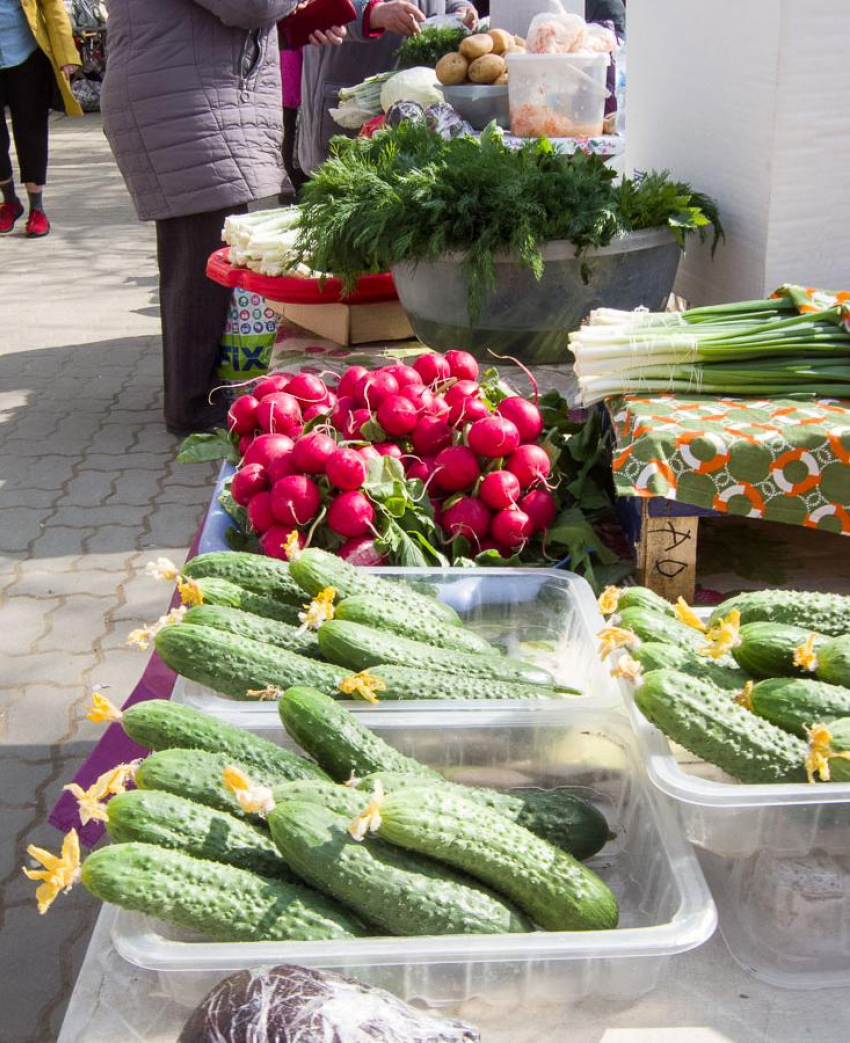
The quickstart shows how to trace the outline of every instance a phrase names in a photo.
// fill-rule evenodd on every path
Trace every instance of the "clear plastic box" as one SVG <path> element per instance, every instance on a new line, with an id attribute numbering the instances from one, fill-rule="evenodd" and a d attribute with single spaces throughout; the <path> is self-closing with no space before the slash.
<path id="1" fill-rule="evenodd" d="M 629 685 L 620 685 L 651 782 L 676 807 L 687 838 L 697 847 L 699 858 L 719 909 L 720 929 L 732 956 L 743 968 L 772 985 L 800 990 L 850 985 L 850 784 L 807 784 L 743 785 L 670 743 L 637 709 Z"/>
<path id="2" fill-rule="evenodd" d="M 382 568 L 377 570 L 382 578 L 411 581 L 426 585 L 437 592 L 440 599 L 455 608 L 468 626 L 512 655 L 548 669 L 562 685 L 581 689 L 583 696 L 564 695 L 565 701 L 597 706 L 619 706 L 618 693 L 596 655 L 595 636 L 604 624 L 589 584 L 575 574 L 559 569 L 490 568 L 451 568 L 440 570 L 401 568 Z M 246 702 L 227 698 L 197 683 L 178 677 L 172 698 L 224 719 L 244 718 L 258 722 L 278 719 L 274 701 Z M 482 709 L 481 700 L 384 700 L 376 710 L 364 701 L 340 700 L 352 711 L 386 713 L 412 711 L 431 713 L 441 708 L 464 713 Z M 485 708 L 506 711 L 522 706 L 531 711 L 548 706 L 549 700 L 488 700 Z"/>
<path id="3" fill-rule="evenodd" d="M 610 64 L 610 55 L 605 53 L 528 54 L 517 52 L 507 54 L 510 122 L 511 133 L 520 137 L 569 137 L 586 138 L 601 135 L 603 128 L 605 102 L 609 95 L 606 85 L 607 70 Z"/>
<path id="4" fill-rule="evenodd" d="M 603 810 L 618 837 L 590 862 L 619 897 L 622 926 L 612 931 L 484 936 L 400 937 L 312 942 L 216 943 L 196 940 L 140 914 L 119 911 L 112 933 L 117 951 L 131 963 L 158 972 L 163 991 L 180 1004 L 194 1005 L 223 974 L 258 965 L 288 962 L 334 969 L 391 990 L 401 997 L 437 1005 L 477 997 L 498 996 L 499 1002 L 548 1003 L 604 996 L 630 1000 L 654 987 L 670 957 L 701 945 L 712 935 L 716 922 L 715 908 L 696 860 L 672 812 L 646 784 L 639 749 L 624 713 L 561 705 L 532 715 L 516 711 L 509 715 L 480 711 L 462 718 L 437 710 L 429 715 L 364 713 L 364 722 L 400 750 L 442 770 L 452 781 L 500 786 L 576 786 Z M 260 729 L 246 716 L 240 723 L 281 742 L 281 730 Z"/>

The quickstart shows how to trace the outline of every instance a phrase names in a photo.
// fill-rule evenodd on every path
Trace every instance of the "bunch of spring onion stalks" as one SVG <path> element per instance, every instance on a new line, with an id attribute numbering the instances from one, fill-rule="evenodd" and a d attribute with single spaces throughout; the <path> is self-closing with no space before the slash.
<path id="1" fill-rule="evenodd" d="M 840 321 L 837 307 L 800 313 L 790 298 L 783 297 L 663 313 L 601 309 L 592 312 L 588 324 L 569 336 L 581 400 L 586 407 L 610 396 L 634 393 L 674 393 L 724 395 L 784 396 L 802 393 L 832 397 L 850 397 L 850 333 Z"/>
<path id="2" fill-rule="evenodd" d="M 267 276 L 299 275 L 313 277 L 317 274 L 299 261 L 295 245 L 299 230 L 300 211 L 298 207 L 289 207 L 230 216 L 226 218 L 222 234 L 223 241 L 230 246 L 229 260 L 232 265 L 246 268 Z"/>

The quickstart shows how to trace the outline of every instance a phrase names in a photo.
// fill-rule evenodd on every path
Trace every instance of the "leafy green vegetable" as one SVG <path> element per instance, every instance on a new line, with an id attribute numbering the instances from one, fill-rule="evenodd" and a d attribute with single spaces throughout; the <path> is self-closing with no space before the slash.
<path id="1" fill-rule="evenodd" d="M 240 457 L 238 451 L 229 432 L 222 428 L 217 428 L 211 433 L 198 433 L 190 435 L 184 440 L 179 449 L 176 458 L 178 463 L 189 463 L 206 462 L 219 460 L 234 464 L 238 463 Z"/>
<path id="2" fill-rule="evenodd" d="M 457 51 L 461 42 L 469 33 L 461 27 L 455 28 L 448 26 L 424 27 L 419 34 L 406 38 L 398 49 L 397 56 L 397 65 L 401 69 L 423 66 L 435 67 L 438 61 L 446 54 Z"/>

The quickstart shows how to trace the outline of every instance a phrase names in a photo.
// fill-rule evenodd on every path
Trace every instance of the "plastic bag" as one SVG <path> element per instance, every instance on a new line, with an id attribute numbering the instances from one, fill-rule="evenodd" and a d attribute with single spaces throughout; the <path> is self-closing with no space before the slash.
<path id="1" fill-rule="evenodd" d="M 543 54 L 552 54 L 567 53 L 579 49 L 586 29 L 585 19 L 576 14 L 543 13 L 535 16 L 532 20 L 526 38 L 526 46 L 528 53 Z"/>
<path id="2" fill-rule="evenodd" d="M 215 987 L 192 1014 L 181 1032 L 179 1043 L 320 1043 L 480 1043 L 479 1032 L 464 1023 L 435 1016 L 415 1009 L 389 993 L 334 973 L 290 965 L 282 965 L 267 970 L 243 971 L 226 978 Z"/>

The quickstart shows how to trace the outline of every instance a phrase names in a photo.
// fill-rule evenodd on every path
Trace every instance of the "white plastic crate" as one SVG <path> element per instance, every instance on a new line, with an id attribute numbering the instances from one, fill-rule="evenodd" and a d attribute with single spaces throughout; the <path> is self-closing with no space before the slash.
<path id="1" fill-rule="evenodd" d="M 185 933 L 138 914 L 119 911 L 112 933 L 117 951 L 131 963 L 158 972 L 163 991 L 180 1004 L 194 1005 L 223 974 L 258 965 L 289 962 L 332 969 L 389 989 L 407 1000 L 419 999 L 435 1005 L 498 994 L 499 1002 L 548 1003 L 597 997 L 632 999 L 654 987 L 671 957 L 700 945 L 712 935 L 717 915 L 700 869 L 675 817 L 646 784 L 638 746 L 624 713 L 561 705 L 533 715 L 480 712 L 460 718 L 445 712 L 384 715 L 374 711 L 363 715 L 364 723 L 400 750 L 442 770 L 453 781 L 494 787 L 574 785 L 603 810 L 618 837 L 589 863 L 606 880 L 620 902 L 621 926 L 615 930 L 595 932 L 536 932 L 531 934 L 364 939 L 311 942 L 219 943 L 189 939 Z M 261 728 L 247 714 L 239 723 L 283 743 L 282 730 Z"/>

